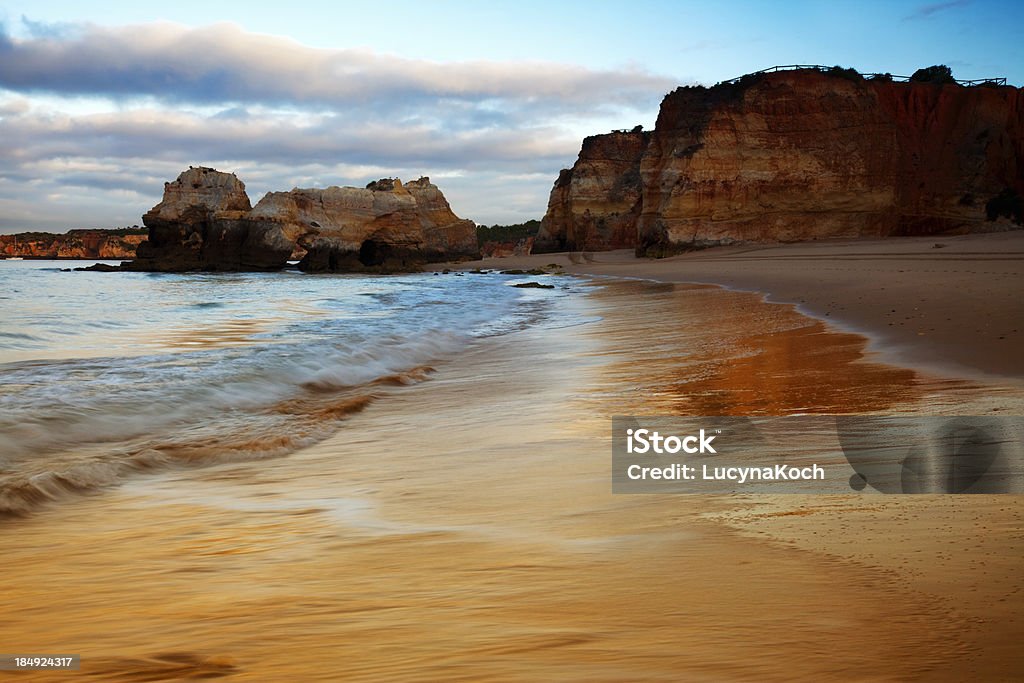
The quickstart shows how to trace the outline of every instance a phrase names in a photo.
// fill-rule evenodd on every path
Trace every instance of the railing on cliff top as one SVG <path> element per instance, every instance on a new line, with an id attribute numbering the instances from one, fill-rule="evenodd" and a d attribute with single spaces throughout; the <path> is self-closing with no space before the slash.
<path id="1" fill-rule="evenodd" d="M 823 65 L 778 65 L 721 82 L 725 84 L 734 83 L 746 77 L 766 73 L 789 70 L 812 69 L 823 72 L 827 72 L 837 68 Z M 987 78 L 970 80 L 952 79 L 958 84 L 967 86 L 984 85 L 1004 86 L 1008 83 L 1006 78 Z M 890 79 L 894 81 L 910 82 L 911 76 L 902 76 L 885 73 L 864 73 L 860 76 L 867 78 L 879 78 Z"/>

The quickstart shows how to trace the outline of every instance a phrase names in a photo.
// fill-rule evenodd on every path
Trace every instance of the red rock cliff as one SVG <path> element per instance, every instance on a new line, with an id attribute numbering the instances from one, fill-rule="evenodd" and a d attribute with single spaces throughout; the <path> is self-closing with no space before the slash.
<path id="1" fill-rule="evenodd" d="M 616 220 L 621 235 L 631 235 L 639 253 L 662 253 L 683 248 L 747 241 L 790 241 L 837 237 L 913 235 L 1007 227 L 1014 212 L 1020 221 L 1020 196 L 1024 195 L 1024 102 L 1020 88 L 906 83 L 837 76 L 812 69 L 749 76 L 736 83 L 678 89 L 664 98 L 654 132 L 646 140 L 637 165 L 615 167 L 600 160 L 619 145 L 620 132 L 588 139 L 573 170 L 562 172 L 552 192 L 540 244 L 568 246 L 583 226 Z M 641 186 L 639 204 L 628 213 L 637 217 L 630 231 L 623 224 L 622 206 L 606 188 L 629 183 L 639 173 Z M 608 173 L 600 181 L 589 176 L 595 167 Z M 598 241 L 585 245 L 592 249 L 604 246 Z M 1002 212 L 996 224 L 987 220 Z M 586 195 L 585 209 L 577 200 Z"/>

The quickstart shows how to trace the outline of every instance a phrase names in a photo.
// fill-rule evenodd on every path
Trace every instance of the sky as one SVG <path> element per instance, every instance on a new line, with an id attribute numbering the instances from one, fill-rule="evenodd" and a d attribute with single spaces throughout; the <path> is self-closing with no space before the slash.
<path id="1" fill-rule="evenodd" d="M 385 3 L 306 0 L 295 4 L 226 1 L 124 2 L 0 1 L 0 233 L 139 225 L 144 212 L 160 201 L 164 184 L 192 164 L 238 173 L 254 204 L 267 190 L 364 184 L 382 177 L 413 179 L 426 175 L 441 188 L 456 214 L 489 225 L 542 217 L 558 170 L 573 165 L 584 136 L 637 125 L 652 129 L 662 97 L 679 85 L 710 84 L 778 64 L 825 64 L 907 76 L 921 66 L 948 64 L 958 78 L 1006 77 L 1012 85 L 1024 85 L 1024 3 L 1018 0 L 718 2 L 635 0 L 631 2 L 391 0 Z"/>

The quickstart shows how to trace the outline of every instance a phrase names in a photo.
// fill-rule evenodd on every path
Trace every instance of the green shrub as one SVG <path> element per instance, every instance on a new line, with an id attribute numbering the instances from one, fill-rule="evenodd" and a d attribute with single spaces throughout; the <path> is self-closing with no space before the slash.
<path id="1" fill-rule="evenodd" d="M 847 79 L 855 82 L 863 79 L 860 73 L 856 70 L 852 68 L 846 68 L 836 65 L 824 72 L 828 75 Z"/>
<path id="2" fill-rule="evenodd" d="M 910 78 L 910 82 L 920 82 L 940 84 L 955 83 L 950 67 L 943 65 L 934 65 L 929 67 L 918 69 Z"/>
<path id="3" fill-rule="evenodd" d="M 535 237 L 540 230 L 541 222 L 535 218 L 519 224 L 486 226 L 482 225 L 477 225 L 477 237 L 479 245 L 488 242 L 514 242 L 527 237 Z"/>

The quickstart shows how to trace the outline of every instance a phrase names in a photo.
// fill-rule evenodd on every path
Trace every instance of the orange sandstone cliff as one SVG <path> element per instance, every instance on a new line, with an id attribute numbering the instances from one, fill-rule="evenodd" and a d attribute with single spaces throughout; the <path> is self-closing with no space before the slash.
<path id="1" fill-rule="evenodd" d="M 1019 227 L 1024 189 L 1024 96 L 1019 88 L 889 81 L 803 69 L 747 76 L 735 83 L 680 88 L 664 97 L 654 132 L 619 132 L 586 138 L 574 168 L 560 172 L 534 250 L 636 248 L 638 253 L 655 255 L 719 244 L 924 234 Z"/>
<path id="2" fill-rule="evenodd" d="M 641 212 L 643 187 L 641 175 L 641 163 L 653 133 L 640 131 L 618 132 L 585 138 L 578 160 L 572 169 L 562 169 L 551 193 L 548 208 L 533 251 L 558 251 L 577 248 L 602 250 L 632 247 L 636 244 L 637 227 Z"/>

